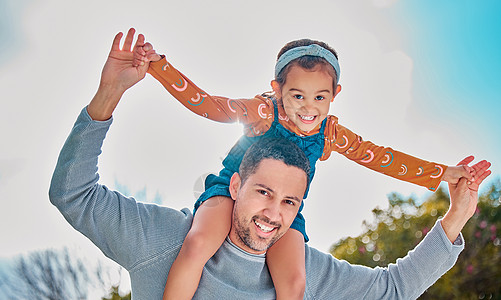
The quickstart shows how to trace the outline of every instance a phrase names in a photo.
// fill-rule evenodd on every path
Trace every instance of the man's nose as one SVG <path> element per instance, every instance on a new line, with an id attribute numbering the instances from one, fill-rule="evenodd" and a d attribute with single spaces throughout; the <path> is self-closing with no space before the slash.
<path id="1" fill-rule="evenodd" d="M 264 215 L 270 219 L 271 221 L 275 221 L 279 220 L 280 212 L 280 204 L 273 201 L 273 203 L 268 203 L 268 204 L 264 210 Z"/>

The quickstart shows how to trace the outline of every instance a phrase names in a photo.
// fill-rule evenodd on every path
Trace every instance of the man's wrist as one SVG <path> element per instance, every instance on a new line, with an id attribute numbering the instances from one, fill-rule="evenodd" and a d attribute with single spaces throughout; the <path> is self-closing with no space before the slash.
<path id="1" fill-rule="evenodd" d="M 108 120 L 112 116 L 113 112 L 117 105 L 120 100 L 121 96 L 123 95 L 123 91 L 117 89 L 113 86 L 108 85 L 104 84 L 100 84 L 99 88 L 94 97 L 87 107 L 88 114 L 93 120 L 102 121 Z"/>
<path id="2" fill-rule="evenodd" d="M 449 211 L 444 217 L 441 221 L 441 224 L 443 229 L 449 240 L 453 243 L 455 242 L 468 219 L 462 218 L 454 214 Z"/>

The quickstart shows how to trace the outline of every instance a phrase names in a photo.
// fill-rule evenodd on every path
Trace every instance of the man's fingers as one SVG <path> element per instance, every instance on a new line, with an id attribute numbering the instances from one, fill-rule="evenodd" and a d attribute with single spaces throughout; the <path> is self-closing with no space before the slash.
<path id="1" fill-rule="evenodd" d="M 479 184 L 492 173 L 490 172 L 492 171 L 488 170 L 484 172 L 483 171 L 482 175 L 479 176 L 476 182 L 478 184 Z"/>
<path id="2" fill-rule="evenodd" d="M 474 160 L 474 156 L 469 156 L 467 157 L 458 163 L 457 166 L 466 165 L 467 165 L 473 161 Z"/>
<path id="3" fill-rule="evenodd" d="M 485 160 L 483 160 L 477 163 L 470 167 L 472 167 L 475 171 L 476 172 L 480 172 L 478 171 L 484 170 L 484 171 L 488 169 L 491 165 L 491 163 Z"/>
<path id="4" fill-rule="evenodd" d="M 475 182 L 474 182 L 470 185 L 470 189 L 474 190 L 478 190 L 479 185 L 483 182 L 484 179 L 488 177 L 491 173 L 491 171 L 487 169 L 492 165 L 490 163 L 484 160 L 480 162 L 479 162 L 472 166 L 475 172 Z"/>
<path id="5" fill-rule="evenodd" d="M 113 41 L 111 51 L 115 51 L 120 50 L 120 42 L 123 35 L 123 34 L 124 33 L 121 32 L 117 33 Z"/>
<path id="6" fill-rule="evenodd" d="M 491 165 L 490 163 L 484 160 L 478 163 L 473 166 L 475 168 L 476 172 L 476 182 L 478 185 L 486 178 L 492 173 L 490 172 L 492 171 L 488 170 Z"/>
<path id="7" fill-rule="evenodd" d="M 134 28 L 130 28 L 125 39 L 124 45 L 122 50 L 127 51 L 131 51 L 131 47 L 133 40 L 135 32 L 135 30 Z"/>

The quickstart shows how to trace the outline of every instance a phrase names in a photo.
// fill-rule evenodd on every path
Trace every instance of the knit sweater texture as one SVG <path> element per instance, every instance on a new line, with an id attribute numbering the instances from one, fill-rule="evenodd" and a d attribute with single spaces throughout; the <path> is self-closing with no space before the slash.
<path id="1" fill-rule="evenodd" d="M 193 219 L 190 209 L 178 210 L 154 204 L 139 202 L 110 189 L 99 183 L 98 160 L 105 136 L 113 120 L 101 121 L 92 120 L 84 107 L 61 151 L 52 179 L 49 193 L 50 199 L 72 226 L 92 241 L 105 255 L 125 268 L 130 274 L 133 299 L 161 299 L 169 269 L 176 258 Z M 305 299 L 415 299 L 453 266 L 465 244 L 453 245 L 446 236 L 439 220 L 418 246 L 403 258 L 385 268 L 370 268 L 363 266 L 353 265 L 305 245 L 306 281 Z M 194 299 L 274 299 L 275 295 L 273 284 L 265 260 L 265 255 L 254 255 L 241 250 L 227 238 L 221 247 L 205 266 Z"/>

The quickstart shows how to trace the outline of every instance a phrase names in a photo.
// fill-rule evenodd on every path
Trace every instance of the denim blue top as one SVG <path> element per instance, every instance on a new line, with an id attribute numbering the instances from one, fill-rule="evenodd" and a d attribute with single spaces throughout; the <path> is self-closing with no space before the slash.
<path id="1" fill-rule="evenodd" d="M 205 186 L 206 190 L 200 196 L 195 204 L 194 214 L 203 202 L 214 196 L 225 196 L 230 197 L 229 188 L 230 181 L 232 174 L 238 171 L 244 155 L 248 148 L 259 139 L 267 137 L 283 137 L 295 143 L 305 153 L 309 160 L 310 166 L 309 182 L 311 182 L 315 173 L 316 163 L 319 160 L 323 153 L 325 139 L 324 134 L 327 118 L 322 121 L 319 133 L 309 136 L 300 136 L 285 128 L 279 121 L 279 115 L 277 105 L 277 101 L 274 97 L 272 100 L 274 108 L 274 120 L 269 128 L 263 135 L 252 137 L 243 135 L 232 148 L 229 153 L 222 162 L 224 167 L 220 172 L 218 176 L 210 174 L 206 179 Z M 302 201 L 298 213 L 290 227 L 302 233 L 306 242 L 309 240 L 305 228 L 305 220 L 301 212 L 304 206 L 304 201 Z M 306 199 L 309 189 L 309 184 L 304 196 Z"/>

